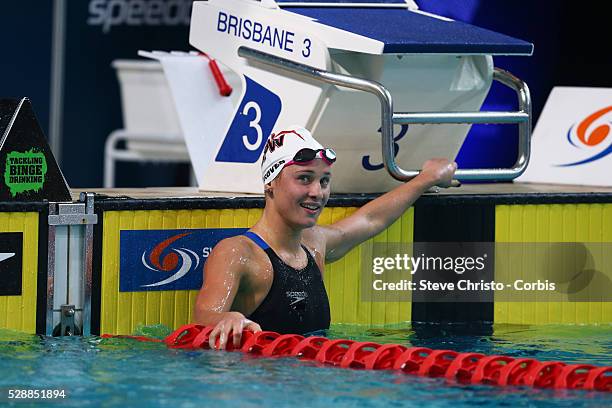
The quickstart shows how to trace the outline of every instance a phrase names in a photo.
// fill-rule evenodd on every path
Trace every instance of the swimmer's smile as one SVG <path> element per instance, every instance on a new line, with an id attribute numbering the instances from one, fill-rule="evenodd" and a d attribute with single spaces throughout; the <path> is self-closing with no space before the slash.
<path id="1" fill-rule="evenodd" d="M 306 212 L 311 215 L 315 215 L 321 211 L 322 205 L 323 204 L 308 202 L 304 203 L 301 203 L 300 206 L 305 209 Z"/>

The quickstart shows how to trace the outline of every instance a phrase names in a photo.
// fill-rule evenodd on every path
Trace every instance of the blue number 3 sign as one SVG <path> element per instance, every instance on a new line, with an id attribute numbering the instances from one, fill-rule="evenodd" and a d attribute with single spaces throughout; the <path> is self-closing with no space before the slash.
<path id="1" fill-rule="evenodd" d="M 217 155 L 215 160 L 219 162 L 252 163 L 258 161 L 266 141 L 279 117 L 282 105 L 281 100 L 276 94 L 246 76 L 246 91 Z"/>
<path id="2" fill-rule="evenodd" d="M 371 156 L 367 155 L 362 157 L 362 165 L 365 170 L 373 171 L 378 170 L 384 168 L 384 163 L 376 164 L 372 164 L 370 161 L 370 157 Z M 399 145 L 397 142 L 403 138 L 406 134 L 408 130 L 408 125 L 401 125 L 401 128 L 399 132 L 394 138 L 394 157 L 396 157 L 399 152 Z M 378 132 L 381 132 L 381 129 L 379 127 Z"/>

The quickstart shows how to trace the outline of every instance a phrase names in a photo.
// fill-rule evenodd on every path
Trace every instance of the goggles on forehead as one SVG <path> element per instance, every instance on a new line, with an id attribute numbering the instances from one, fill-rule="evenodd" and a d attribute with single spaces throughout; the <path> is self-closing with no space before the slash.
<path id="1" fill-rule="evenodd" d="M 288 166 L 294 164 L 304 164 L 312 161 L 318 157 L 325 161 L 329 165 L 333 164 L 336 160 L 336 153 L 330 148 L 321 149 L 317 149 L 303 148 L 296 153 L 292 160 L 288 162 L 285 166 Z"/>

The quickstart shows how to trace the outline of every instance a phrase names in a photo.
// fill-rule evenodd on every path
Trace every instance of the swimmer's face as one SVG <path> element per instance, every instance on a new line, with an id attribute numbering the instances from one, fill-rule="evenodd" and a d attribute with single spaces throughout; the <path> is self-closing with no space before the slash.
<path id="1" fill-rule="evenodd" d="M 320 159 L 316 159 L 306 165 L 291 165 L 284 168 L 278 178 L 272 182 L 275 206 L 290 223 L 302 227 L 307 228 L 315 225 L 320 214 L 329 199 L 331 177 L 330 166 Z"/>

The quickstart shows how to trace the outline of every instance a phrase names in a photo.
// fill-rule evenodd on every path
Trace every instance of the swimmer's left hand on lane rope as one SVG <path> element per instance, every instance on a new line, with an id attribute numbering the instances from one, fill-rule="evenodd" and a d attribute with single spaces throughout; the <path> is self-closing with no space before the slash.
<path id="1" fill-rule="evenodd" d="M 230 341 L 236 346 L 240 344 L 243 330 L 250 330 L 254 332 L 261 331 L 261 327 L 257 323 L 250 320 L 240 313 L 238 312 L 225 312 L 225 317 L 218 322 L 210 334 L 209 341 L 210 348 L 220 350 L 225 349 Z"/>

